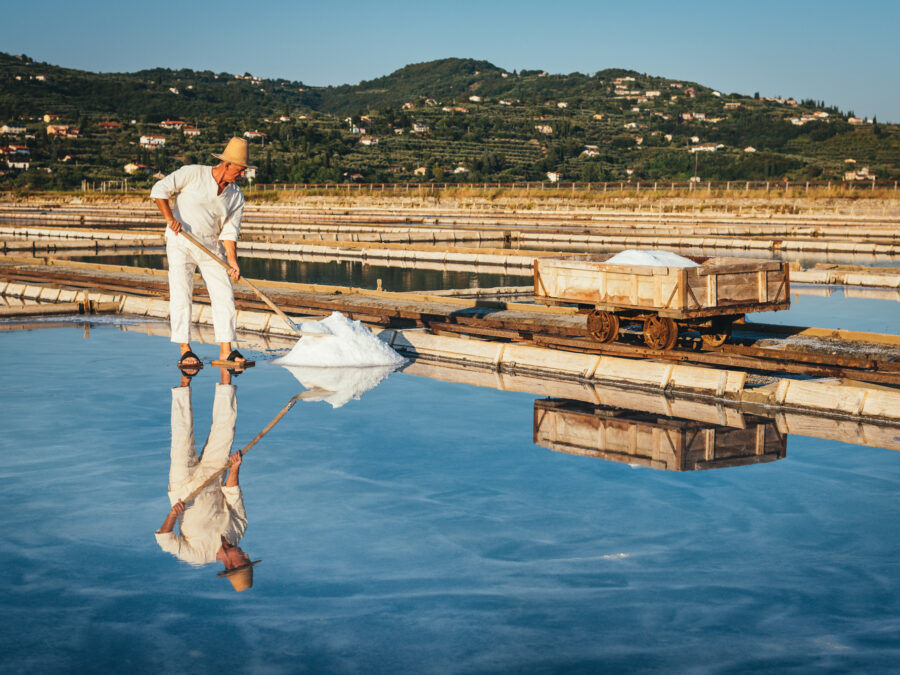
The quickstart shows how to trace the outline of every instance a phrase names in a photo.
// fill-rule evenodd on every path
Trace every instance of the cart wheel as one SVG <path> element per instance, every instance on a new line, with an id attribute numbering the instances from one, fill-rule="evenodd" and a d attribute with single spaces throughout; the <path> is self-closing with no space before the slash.
<path id="1" fill-rule="evenodd" d="M 704 349 L 717 349 L 723 345 L 732 335 L 733 327 L 732 322 L 728 321 L 718 321 L 714 320 L 712 325 L 711 332 L 705 332 L 701 334 L 702 344 Z"/>
<path id="2" fill-rule="evenodd" d="M 587 316 L 587 329 L 589 334 L 596 340 L 603 343 L 613 342 L 617 337 L 619 329 L 619 320 L 617 316 L 611 312 L 599 310 L 594 310 Z"/>
<path id="3" fill-rule="evenodd" d="M 678 327 L 675 321 L 670 318 L 656 316 L 652 316 L 644 321 L 643 336 L 645 342 L 650 348 L 660 350 L 669 350 L 676 344 L 678 336 Z"/>

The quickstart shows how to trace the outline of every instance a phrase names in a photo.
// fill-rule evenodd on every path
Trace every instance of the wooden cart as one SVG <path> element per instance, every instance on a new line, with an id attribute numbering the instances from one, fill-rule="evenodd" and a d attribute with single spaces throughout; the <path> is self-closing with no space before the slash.
<path id="1" fill-rule="evenodd" d="M 617 338 L 622 321 L 643 323 L 644 342 L 651 348 L 665 350 L 674 347 L 681 327 L 700 332 L 705 348 L 720 347 L 730 336 L 733 322 L 743 319 L 745 313 L 788 309 L 790 305 L 789 265 L 781 261 L 726 258 L 690 257 L 699 266 L 687 268 L 606 264 L 611 255 L 583 255 L 559 259 L 536 259 L 534 263 L 534 293 L 536 302 L 544 304 L 577 304 L 587 315 L 587 330 L 597 341 L 610 342 Z"/>
<path id="2" fill-rule="evenodd" d="M 539 399 L 534 402 L 533 442 L 555 451 L 673 471 L 705 470 L 776 461 L 786 456 L 787 437 L 779 432 L 772 420 L 746 415 L 742 417 L 745 426 L 740 428 L 660 416 L 652 413 L 638 412 L 559 399 Z"/>

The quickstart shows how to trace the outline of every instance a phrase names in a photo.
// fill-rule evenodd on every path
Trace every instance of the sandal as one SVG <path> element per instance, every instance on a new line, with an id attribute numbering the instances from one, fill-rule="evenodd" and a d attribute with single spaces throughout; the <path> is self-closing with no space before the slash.
<path id="1" fill-rule="evenodd" d="M 182 354 L 177 364 L 177 366 L 185 376 L 191 377 L 195 376 L 203 366 L 203 364 L 199 357 L 191 351 L 189 350 Z M 197 363 L 185 363 L 185 360 L 191 358 L 195 359 Z"/>

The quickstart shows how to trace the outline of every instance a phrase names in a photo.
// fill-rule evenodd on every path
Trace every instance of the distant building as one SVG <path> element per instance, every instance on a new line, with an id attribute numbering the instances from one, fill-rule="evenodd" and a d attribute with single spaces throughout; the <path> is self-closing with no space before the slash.
<path id="1" fill-rule="evenodd" d="M 187 126 L 187 122 L 180 120 L 168 120 L 168 119 L 159 123 L 159 127 L 166 129 L 181 129 L 186 126 Z"/>
<path id="2" fill-rule="evenodd" d="M 468 98 L 469 101 L 475 103 L 482 103 L 483 101 L 483 97 L 476 95 L 470 95 Z"/>
<path id="3" fill-rule="evenodd" d="M 243 136 L 249 140 L 262 139 L 264 140 L 267 136 L 267 134 L 263 132 L 255 131 L 248 131 L 244 132 Z"/>
<path id="4" fill-rule="evenodd" d="M 465 167 L 463 166 L 459 166 L 454 169 L 453 173 L 458 175 L 459 174 L 464 174 L 469 172 L 469 170 Z"/>
<path id="5" fill-rule="evenodd" d="M 195 137 L 199 136 L 202 132 L 197 128 L 192 126 L 188 126 L 183 128 L 183 135 L 187 137 Z"/>
<path id="6" fill-rule="evenodd" d="M 558 182 L 562 179 L 563 175 L 558 172 L 547 172 L 546 175 L 547 179 L 552 183 Z"/>
<path id="7" fill-rule="evenodd" d="M 719 146 L 715 144 L 700 144 L 691 147 L 690 150 L 692 153 L 699 152 L 715 152 Z"/>
<path id="8" fill-rule="evenodd" d="M 569 108 L 568 107 L 568 103 L 563 101 L 561 102 L 559 102 L 556 104 L 558 108 L 563 109 Z"/>
<path id="9" fill-rule="evenodd" d="M 97 124 L 98 128 L 105 130 L 114 130 L 123 128 L 123 124 L 113 121 L 104 121 Z"/>
<path id="10" fill-rule="evenodd" d="M 411 110 L 415 109 L 415 104 L 411 102 L 407 102 L 403 104 L 402 103 L 401 110 Z"/>
<path id="11" fill-rule="evenodd" d="M 744 148 L 743 152 L 748 153 L 754 153 L 758 151 L 752 146 L 748 146 Z"/>
<path id="12" fill-rule="evenodd" d="M 548 125 L 535 125 L 535 129 L 540 133 L 546 135 L 552 135 L 553 131 L 552 126 Z"/>
<path id="13" fill-rule="evenodd" d="M 427 175 L 427 167 L 423 166 L 417 168 L 413 171 L 414 175 L 419 176 L 423 176 Z"/>
<path id="14" fill-rule="evenodd" d="M 430 128 L 428 124 L 421 123 L 415 122 L 417 123 L 413 123 L 413 127 L 412 129 L 413 133 L 417 133 L 422 134 L 428 132 Z"/>
<path id="15" fill-rule="evenodd" d="M 0 129 L 0 134 L 13 135 L 20 135 L 26 133 L 26 127 L 21 125 L 10 124 L 8 125 L 3 125 Z"/>
<path id="16" fill-rule="evenodd" d="M 378 144 L 378 139 L 374 137 L 370 136 L 362 136 L 359 141 L 362 145 L 371 146 Z"/>
<path id="17" fill-rule="evenodd" d="M 160 147 L 164 146 L 166 142 L 166 138 L 161 136 L 149 135 L 142 135 L 139 140 L 140 145 L 144 147 Z"/>
<path id="18" fill-rule="evenodd" d="M 130 162 L 123 167 L 125 173 L 131 175 L 146 174 L 150 174 L 150 167 L 138 163 Z"/>

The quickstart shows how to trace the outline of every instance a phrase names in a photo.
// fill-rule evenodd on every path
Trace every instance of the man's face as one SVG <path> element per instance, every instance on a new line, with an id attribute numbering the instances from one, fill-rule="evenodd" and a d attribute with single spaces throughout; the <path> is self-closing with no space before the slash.
<path id="1" fill-rule="evenodd" d="M 239 567 L 248 563 L 250 559 L 249 555 L 243 552 L 241 548 L 237 546 L 233 546 L 223 539 L 222 546 L 217 555 L 217 559 L 224 564 L 226 570 L 232 569 Z"/>
<path id="2" fill-rule="evenodd" d="M 245 168 L 239 165 L 226 162 L 223 175 L 224 182 L 229 183 L 233 183 L 242 178 L 245 172 Z"/>

